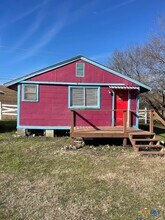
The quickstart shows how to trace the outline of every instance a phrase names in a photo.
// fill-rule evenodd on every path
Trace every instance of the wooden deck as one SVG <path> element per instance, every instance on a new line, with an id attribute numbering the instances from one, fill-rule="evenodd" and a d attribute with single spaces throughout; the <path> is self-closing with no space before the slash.
<path id="1" fill-rule="evenodd" d="M 129 138 L 129 135 L 133 133 L 137 133 L 137 131 L 140 135 L 141 133 L 146 134 L 150 133 L 150 132 L 130 127 L 127 128 L 125 132 L 123 129 L 123 126 L 119 126 L 99 127 L 95 128 L 86 126 L 80 127 L 80 126 L 78 127 L 74 127 L 74 129 L 71 133 L 71 137 L 76 138 Z"/>
<path id="2" fill-rule="evenodd" d="M 128 136 L 132 133 L 138 132 L 139 134 L 142 133 L 144 134 L 153 133 L 153 111 L 150 111 L 150 122 L 149 131 L 144 131 L 130 126 L 131 122 L 130 118 L 129 116 L 129 120 L 127 123 L 127 114 L 128 116 L 127 110 L 122 110 L 123 112 L 123 125 L 121 126 L 101 126 L 99 127 L 94 125 L 86 126 L 77 126 L 76 123 L 76 119 L 77 111 L 82 111 L 80 110 L 71 110 L 71 127 L 70 134 L 72 138 L 121 138 L 125 139 L 124 142 L 126 142 L 126 139 L 130 137 Z M 135 111 L 130 111 L 129 114 L 130 114 Z"/>
<path id="3" fill-rule="evenodd" d="M 76 126 L 75 119 L 75 111 L 73 110 L 72 109 L 71 126 L 70 134 L 72 141 L 71 145 L 76 146 L 81 146 L 83 139 L 92 138 L 119 138 L 123 139 L 123 146 L 127 146 L 127 140 L 129 139 L 136 153 L 141 154 L 141 155 L 145 154 L 156 155 L 154 154 L 161 155 L 165 155 L 165 148 L 156 137 L 156 135 L 153 131 L 153 124 L 154 116 L 163 124 L 165 125 L 165 123 L 164 119 L 160 118 L 155 112 L 151 110 L 150 113 L 149 127 L 149 131 L 146 131 L 128 126 L 131 122 L 127 122 L 127 111 L 123 109 L 123 126 L 97 126 L 93 125 L 89 126 Z"/>

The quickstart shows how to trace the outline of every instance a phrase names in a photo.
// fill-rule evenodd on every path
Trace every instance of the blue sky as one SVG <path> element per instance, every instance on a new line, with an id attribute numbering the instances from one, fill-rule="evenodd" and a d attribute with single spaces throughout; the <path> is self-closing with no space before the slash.
<path id="1" fill-rule="evenodd" d="M 142 44 L 147 41 L 149 35 L 158 32 L 158 18 L 165 13 L 165 0 L 64 0 L 60 1 L 54 0 L 0 0 L 0 84 L 10 80 L 67 59 L 81 54 L 99 62 L 106 64 L 108 57 L 112 54 L 115 49 L 124 49 L 135 43 Z"/>

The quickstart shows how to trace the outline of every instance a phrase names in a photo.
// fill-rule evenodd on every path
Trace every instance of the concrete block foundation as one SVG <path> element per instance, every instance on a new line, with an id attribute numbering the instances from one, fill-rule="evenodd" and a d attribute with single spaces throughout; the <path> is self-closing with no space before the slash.
<path id="1" fill-rule="evenodd" d="M 54 130 L 46 130 L 45 132 L 45 136 L 48 137 L 54 137 Z"/>
<path id="2" fill-rule="evenodd" d="M 17 129 L 17 135 L 24 136 L 26 136 L 25 129 Z"/>

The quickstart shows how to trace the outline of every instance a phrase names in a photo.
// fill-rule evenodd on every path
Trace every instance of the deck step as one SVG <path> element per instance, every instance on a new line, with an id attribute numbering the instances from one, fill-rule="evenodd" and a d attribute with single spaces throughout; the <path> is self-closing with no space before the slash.
<path id="1" fill-rule="evenodd" d="M 156 140 L 156 135 L 155 133 L 145 132 L 141 133 L 137 132 L 139 133 L 131 133 L 129 136 L 129 138 L 135 151 L 139 154 L 142 155 L 165 155 L 165 147 L 162 145 L 160 145 L 160 142 L 157 138 Z M 139 143 L 140 142 L 142 143 Z"/>
<path id="2" fill-rule="evenodd" d="M 136 143 L 135 147 L 140 148 L 165 148 L 161 145 L 137 145 Z"/>
<path id="3" fill-rule="evenodd" d="M 143 136 L 148 135 L 155 135 L 155 133 L 147 132 L 133 132 L 129 134 L 132 135 Z"/>
<path id="4" fill-rule="evenodd" d="M 140 135 L 135 134 L 137 135 L 133 134 L 134 135 L 130 134 L 132 135 L 128 135 L 134 139 L 142 139 L 147 138 L 145 139 L 149 138 L 147 139 L 151 138 L 150 139 L 155 137 L 155 134 L 138 134 Z"/>
<path id="5" fill-rule="evenodd" d="M 136 133 L 132 134 L 133 133 L 129 134 L 129 138 L 134 139 L 155 139 L 155 133 L 144 133 L 142 134 L 143 133 L 139 134 L 141 133 L 138 134 Z"/>
<path id="6" fill-rule="evenodd" d="M 139 139 L 141 138 L 137 139 L 133 139 L 135 138 L 131 139 L 134 141 L 138 141 L 139 143 L 139 141 L 144 142 L 158 142 L 160 140 L 156 139 L 146 139 L 148 138 L 144 139 Z"/>

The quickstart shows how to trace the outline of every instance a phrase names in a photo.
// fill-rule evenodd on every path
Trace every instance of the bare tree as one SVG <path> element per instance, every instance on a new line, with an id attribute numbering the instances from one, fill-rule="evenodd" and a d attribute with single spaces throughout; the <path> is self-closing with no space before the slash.
<path id="1" fill-rule="evenodd" d="M 144 61 L 144 55 L 143 48 L 137 45 L 136 45 L 129 47 L 127 50 L 123 51 L 116 50 L 109 59 L 108 62 L 108 66 L 113 69 L 123 74 L 140 81 L 144 81 L 145 83 L 144 77 L 146 74 L 147 70 L 146 65 Z"/>
<path id="2" fill-rule="evenodd" d="M 162 116 L 165 117 L 164 113 L 165 113 L 165 63 L 165 29 L 163 30 L 162 28 L 162 32 L 159 35 L 151 37 L 150 42 L 145 45 L 144 50 L 144 58 L 147 69 L 148 67 L 148 71 L 147 75 L 148 77 L 148 82 L 152 87 L 152 91 L 150 96 L 146 96 L 146 100 L 147 99 L 149 104 L 160 113 L 161 110 L 162 112 Z"/>
<path id="3" fill-rule="evenodd" d="M 113 69 L 123 74 L 131 77 L 148 85 L 152 86 L 152 91 L 146 95 L 145 93 L 142 97 L 142 104 L 154 109 L 164 117 L 165 109 L 165 28 L 163 28 L 159 35 L 152 36 L 146 44 L 142 46 L 136 45 L 130 47 L 124 51 L 116 50 L 109 59 L 108 66 Z"/>

